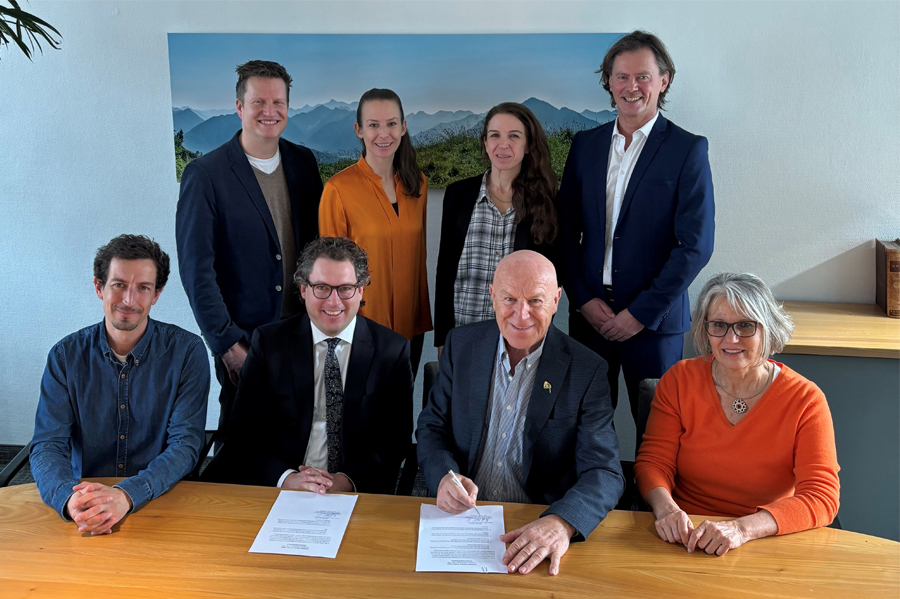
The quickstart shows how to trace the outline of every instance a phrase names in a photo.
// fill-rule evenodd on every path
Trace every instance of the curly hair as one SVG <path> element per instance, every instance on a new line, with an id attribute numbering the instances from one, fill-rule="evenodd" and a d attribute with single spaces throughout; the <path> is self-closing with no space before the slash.
<path id="1" fill-rule="evenodd" d="M 297 287 L 310 284 L 309 277 L 313 269 L 316 260 L 323 257 L 335 261 L 348 261 L 353 265 L 357 280 L 357 285 L 361 287 L 370 284 L 370 275 L 367 254 L 361 247 L 351 240 L 343 237 L 320 237 L 306 244 L 298 260 L 297 267 L 293 279 Z"/>
<path id="2" fill-rule="evenodd" d="M 93 264 L 93 275 L 102 285 L 106 283 L 112 258 L 127 260 L 151 259 L 154 263 L 156 268 L 156 290 L 160 290 L 166 285 L 170 272 L 170 258 L 155 241 L 144 235 L 137 235 L 123 234 L 114 238 L 107 244 L 98 249 Z"/>

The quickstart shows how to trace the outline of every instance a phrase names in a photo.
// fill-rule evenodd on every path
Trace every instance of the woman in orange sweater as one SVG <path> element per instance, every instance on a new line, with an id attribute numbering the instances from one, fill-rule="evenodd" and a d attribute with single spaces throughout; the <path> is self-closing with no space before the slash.
<path id="1" fill-rule="evenodd" d="M 660 379 L 635 466 L 636 485 L 656 516 L 656 529 L 663 540 L 720 556 L 748 541 L 766 536 L 781 535 L 830 524 L 839 507 L 839 481 L 832 419 L 823 393 L 816 385 L 784 365 L 767 358 L 783 349 L 793 330 L 793 323 L 762 280 L 753 275 L 724 273 L 712 278 L 702 290 L 692 317 L 694 345 L 701 357 L 680 361 Z M 735 518 L 720 522 L 703 521 L 695 530 L 687 513 Z"/>
<path id="2" fill-rule="evenodd" d="M 426 224 L 427 180 L 418 168 L 399 97 L 389 89 L 372 89 L 363 94 L 357 107 L 354 128 L 362 143 L 362 156 L 358 162 L 331 177 L 325 185 L 319 209 L 319 230 L 321 235 L 346 237 L 354 241 L 368 253 L 372 282 L 365 292 L 365 303 L 358 313 L 411 339 L 410 351 L 413 374 L 417 371 L 422 352 L 424 333 L 432 329 L 426 266 Z"/>

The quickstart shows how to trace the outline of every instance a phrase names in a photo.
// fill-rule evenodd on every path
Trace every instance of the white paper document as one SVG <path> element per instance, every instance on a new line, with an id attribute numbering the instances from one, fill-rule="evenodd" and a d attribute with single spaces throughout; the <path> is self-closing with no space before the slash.
<path id="1" fill-rule="evenodd" d="M 335 558 L 357 499 L 357 495 L 321 495 L 309 492 L 281 491 L 249 551 L 255 553 L 266 553 L 318 557 Z"/>
<path id="2" fill-rule="evenodd" d="M 505 533 L 503 506 L 478 506 L 480 515 L 473 509 L 457 515 L 453 515 L 442 511 L 434 505 L 421 504 L 416 568 L 416 572 L 454 572 L 507 573 L 507 568 L 500 561 L 506 549 L 505 544 L 499 540 L 499 536 Z"/>

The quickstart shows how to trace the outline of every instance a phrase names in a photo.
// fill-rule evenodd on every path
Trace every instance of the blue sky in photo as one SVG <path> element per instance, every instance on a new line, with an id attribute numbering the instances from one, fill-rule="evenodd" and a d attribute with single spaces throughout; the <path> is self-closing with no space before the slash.
<path id="1" fill-rule="evenodd" d="M 234 108 L 235 66 L 252 59 L 272 60 L 282 63 L 294 79 L 290 102 L 292 109 L 334 100 L 353 103 L 370 87 L 388 87 L 399 93 L 407 113 L 465 110 L 483 112 L 501 101 L 521 102 L 533 96 L 560 108 L 610 110 L 609 96 L 598 83 L 596 71 L 607 49 L 623 33 L 559 34 L 358 35 L 352 34 L 193 34 L 173 33 L 168 35 L 173 106 L 204 110 Z"/>

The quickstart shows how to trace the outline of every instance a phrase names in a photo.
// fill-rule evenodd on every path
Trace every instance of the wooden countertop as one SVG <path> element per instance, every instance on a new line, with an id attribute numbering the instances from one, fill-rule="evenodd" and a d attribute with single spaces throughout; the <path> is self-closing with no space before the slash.
<path id="1" fill-rule="evenodd" d="M 278 493 L 278 489 L 182 482 L 116 526 L 113 534 L 96 537 L 84 536 L 41 501 L 34 484 L 0 489 L 0 594 L 4 599 L 50 597 L 71 599 L 104 597 L 178 599 L 192 597 L 242 598 L 445 597 L 454 599 L 507 597 L 512 599 L 610 597 L 773 598 L 896 597 L 900 581 L 900 543 L 856 533 L 826 528 L 753 541 L 722 557 L 686 553 L 682 546 L 665 543 L 656 536 L 652 513 L 612 511 L 584 543 L 573 544 L 562 560 L 560 575 L 550 578 L 546 562 L 529 575 L 415 573 L 419 505 L 434 499 L 360 494 L 336 560 L 247 553 Z M 503 503 L 506 530 L 512 530 L 539 516 L 545 506 Z M 696 525 L 704 518 L 692 517 Z"/>
<path id="2" fill-rule="evenodd" d="M 783 352 L 787 354 L 800 354 L 886 358 L 900 359 L 900 319 L 889 318 L 874 304 L 857 304 L 802 302 L 784 302 L 785 309 L 792 317 L 796 327 L 793 335 Z"/>

